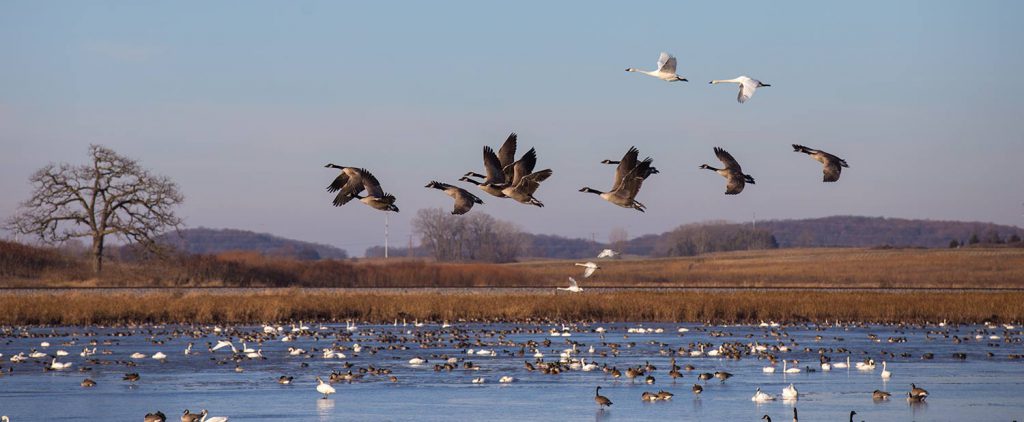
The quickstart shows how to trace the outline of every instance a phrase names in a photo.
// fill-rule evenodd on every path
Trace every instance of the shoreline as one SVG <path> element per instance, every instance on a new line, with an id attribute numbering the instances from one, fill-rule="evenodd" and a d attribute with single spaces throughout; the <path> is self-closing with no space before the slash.
<path id="1" fill-rule="evenodd" d="M 562 292 L 514 293 L 500 291 L 476 292 L 313 292 L 300 289 L 277 289 L 212 294 L 202 291 L 116 292 L 93 292 L 87 291 L 20 293 L 0 292 L 0 325 L 60 325 L 69 326 L 147 323 L 162 324 L 253 324 L 302 320 L 337 322 L 349 319 L 373 323 L 390 323 L 394 320 L 448 321 L 561 322 L 596 321 L 749 323 L 772 320 L 785 323 L 839 321 L 883 323 L 922 323 L 931 322 L 970 323 L 1014 321 L 1024 321 L 1024 292 L 836 291 L 793 290 L 769 292 L 759 290 L 666 292 L 634 290 L 572 294 Z"/>

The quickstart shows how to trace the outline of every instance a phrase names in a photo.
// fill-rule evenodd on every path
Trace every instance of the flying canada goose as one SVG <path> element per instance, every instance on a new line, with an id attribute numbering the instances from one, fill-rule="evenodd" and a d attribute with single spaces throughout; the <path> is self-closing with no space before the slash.
<path id="1" fill-rule="evenodd" d="M 660 174 L 660 171 L 655 167 L 651 166 L 647 168 L 645 173 L 640 175 L 645 179 L 654 174 Z M 621 163 L 621 160 L 618 161 L 607 159 L 601 161 L 602 164 L 612 164 L 617 165 Z"/>
<path id="2" fill-rule="evenodd" d="M 329 395 L 335 393 L 335 389 L 331 386 L 323 381 L 318 375 L 316 378 L 318 384 L 316 390 L 321 394 L 323 394 L 323 399 L 327 399 Z"/>
<path id="3" fill-rule="evenodd" d="M 181 422 L 200 422 L 202 418 L 206 416 L 205 411 L 197 414 L 196 413 L 192 413 L 187 409 L 185 409 L 181 418 Z"/>
<path id="4" fill-rule="evenodd" d="M 914 397 L 916 397 L 922 399 L 926 398 L 929 394 L 927 390 L 917 387 L 916 386 L 916 385 L 912 383 L 911 386 L 912 386 L 912 390 L 910 391 L 910 395 Z"/>
<path id="5" fill-rule="evenodd" d="M 442 191 L 455 200 L 454 210 L 450 213 L 454 215 L 459 215 L 467 213 L 475 204 L 483 204 L 484 202 L 476 196 L 461 188 L 451 185 L 434 181 L 432 181 L 424 187 L 437 189 Z"/>
<path id="6" fill-rule="evenodd" d="M 569 287 L 564 288 L 560 287 L 556 288 L 558 290 L 563 290 L 571 292 L 576 293 L 582 292 L 584 290 L 582 288 L 578 286 L 578 282 L 572 277 L 569 277 L 569 281 L 570 283 Z"/>
<path id="7" fill-rule="evenodd" d="M 597 269 L 601 269 L 602 268 L 593 262 L 588 262 L 584 263 L 576 263 L 573 265 L 583 267 L 585 268 L 584 273 L 584 278 L 588 278 L 595 273 Z"/>
<path id="8" fill-rule="evenodd" d="M 624 208 L 632 208 L 644 213 L 645 205 L 635 200 L 645 178 L 656 172 L 651 170 L 652 159 L 648 157 L 638 163 L 639 150 L 632 146 L 618 163 L 612 188 L 607 192 L 603 192 L 587 187 L 580 188 L 580 192 L 594 193 L 607 201 Z"/>
<path id="9" fill-rule="evenodd" d="M 737 99 L 738 103 L 744 103 L 753 96 L 757 88 L 762 87 L 768 87 L 772 85 L 762 83 L 761 81 L 750 78 L 746 76 L 740 76 L 734 79 L 724 80 L 713 80 L 708 84 L 731 83 L 735 83 L 739 85 L 739 89 Z"/>
<path id="10" fill-rule="evenodd" d="M 645 71 L 634 68 L 628 68 L 624 71 L 631 72 L 639 72 L 668 82 L 683 81 L 689 81 L 686 79 L 676 74 L 677 61 L 675 57 L 666 52 L 661 52 L 657 64 L 657 69 L 652 71 Z"/>
<path id="11" fill-rule="evenodd" d="M 83 387 L 89 388 L 90 387 L 94 387 L 98 384 L 95 381 L 89 378 L 86 378 L 79 384 Z"/>
<path id="12" fill-rule="evenodd" d="M 875 400 L 888 400 L 891 395 L 891 393 L 879 390 L 874 390 L 872 394 L 872 398 Z"/>
<path id="13" fill-rule="evenodd" d="M 363 185 L 367 193 L 366 196 L 353 195 L 365 204 L 377 210 L 399 212 L 399 208 L 393 204 L 396 199 L 394 195 L 384 192 L 381 187 L 380 183 L 374 175 L 365 169 L 360 169 Z"/>
<path id="14" fill-rule="evenodd" d="M 836 156 L 820 150 L 813 149 L 797 144 L 791 144 L 795 152 L 801 152 L 809 155 L 817 161 L 823 164 L 823 182 L 835 182 L 839 180 L 842 167 L 850 168 L 846 161 Z"/>
<path id="15" fill-rule="evenodd" d="M 535 198 L 533 196 L 541 183 L 552 175 L 553 171 L 549 169 L 533 172 L 537 158 L 535 149 L 531 148 L 524 156 L 510 166 L 513 168 L 513 176 L 511 182 L 506 186 L 502 187 L 501 192 L 506 196 L 521 203 L 543 207 L 543 203 Z M 480 185 L 487 185 L 496 188 L 503 186 L 492 183 L 485 182 Z"/>
<path id="16" fill-rule="evenodd" d="M 741 193 L 745 187 L 745 183 L 755 184 L 755 180 L 752 176 L 744 174 L 738 162 L 728 152 L 721 148 L 715 146 L 714 151 L 717 157 L 726 167 L 722 169 L 718 169 L 705 164 L 700 166 L 701 169 L 708 169 L 716 172 L 727 179 L 726 195 L 735 195 Z"/>
<path id="17" fill-rule="evenodd" d="M 595 391 L 595 395 L 594 399 L 597 404 L 601 407 L 609 407 L 613 404 L 611 400 L 604 396 L 599 394 L 601 387 L 597 386 Z"/>
<path id="18" fill-rule="evenodd" d="M 333 202 L 333 206 L 341 206 L 347 203 L 358 194 L 364 190 L 362 176 L 359 168 L 342 166 L 330 163 L 324 168 L 334 168 L 342 171 L 332 182 L 327 188 L 327 191 L 331 193 L 338 192 Z"/>
<path id="19" fill-rule="evenodd" d="M 517 146 L 517 134 L 513 132 L 508 137 L 496 154 L 490 146 L 483 146 L 483 158 L 486 176 L 475 172 L 468 172 L 460 180 L 475 184 L 482 190 L 496 197 L 505 197 L 501 190 L 510 184 L 514 175 L 514 170 L 512 166 Z M 483 179 L 479 182 L 469 178 L 470 176 Z"/>
<path id="20" fill-rule="evenodd" d="M 159 411 L 154 412 L 156 413 L 147 413 L 144 417 L 144 422 L 166 422 L 166 415 Z"/>

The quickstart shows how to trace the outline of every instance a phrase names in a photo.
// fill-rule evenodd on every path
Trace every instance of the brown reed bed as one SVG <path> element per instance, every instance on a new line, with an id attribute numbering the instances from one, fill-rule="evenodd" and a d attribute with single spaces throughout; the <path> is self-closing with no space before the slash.
<path id="1" fill-rule="evenodd" d="M 86 264 L 44 249 L 0 242 L 0 287 L 315 287 L 338 288 L 483 287 L 552 287 L 565 284 L 569 276 L 579 276 L 581 270 L 570 261 L 533 261 L 511 264 L 463 263 L 438 263 L 421 260 L 399 259 L 298 261 L 293 259 L 267 257 L 245 252 L 175 257 L 165 261 L 112 262 L 99 279 L 91 275 Z M 596 260 L 602 267 L 595 276 L 582 282 L 584 287 L 797 288 L 806 289 L 822 288 L 1005 289 L 1024 289 L 1024 248 L 906 249 L 818 248 L 751 251 L 708 254 L 694 257 L 650 259 Z"/>
<path id="2" fill-rule="evenodd" d="M 595 278 L 586 280 L 586 285 L 595 286 L 661 287 L 676 286 L 707 288 L 871 288 L 949 289 L 953 288 L 1024 289 L 1024 249 L 1015 248 L 924 249 L 812 248 L 729 252 L 679 258 L 596 261 L 602 266 Z M 569 275 L 576 275 L 580 270 L 569 261 L 543 261 L 511 264 L 506 267 L 522 270 L 531 279 L 556 280 L 559 284 Z"/>
<path id="3" fill-rule="evenodd" d="M 648 291 L 624 291 L 605 293 L 534 293 L 516 294 L 495 292 L 435 293 L 345 293 L 289 289 L 215 294 L 193 291 L 142 293 L 63 292 L 57 293 L 0 294 L 0 325 L 68 325 L 154 323 L 257 323 L 299 320 L 339 321 L 348 319 L 384 323 L 403 318 L 424 320 L 475 321 L 676 321 L 737 323 L 770 320 L 792 322 L 808 321 L 921 322 L 946 320 L 959 323 L 1024 320 L 1024 292 L 931 292 L 717 291 L 656 292 Z"/>

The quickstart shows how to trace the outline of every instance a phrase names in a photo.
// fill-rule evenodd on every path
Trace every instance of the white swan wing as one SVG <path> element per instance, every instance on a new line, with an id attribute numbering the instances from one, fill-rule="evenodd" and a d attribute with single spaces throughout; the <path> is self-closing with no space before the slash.
<path id="1" fill-rule="evenodd" d="M 666 52 L 662 52 L 659 57 L 657 64 L 658 71 L 662 73 L 675 74 L 677 65 L 677 59 L 673 56 Z"/>
<path id="2" fill-rule="evenodd" d="M 738 102 L 744 103 L 751 98 L 754 94 L 758 85 L 758 81 L 748 78 L 741 78 L 739 85 Z"/>
<path id="3" fill-rule="evenodd" d="M 596 270 L 596 268 L 594 267 L 587 267 L 584 272 L 584 277 L 587 278 L 588 278 L 593 275 Z"/>
<path id="4" fill-rule="evenodd" d="M 573 277 L 569 277 L 570 287 L 578 287 L 578 283 Z"/>

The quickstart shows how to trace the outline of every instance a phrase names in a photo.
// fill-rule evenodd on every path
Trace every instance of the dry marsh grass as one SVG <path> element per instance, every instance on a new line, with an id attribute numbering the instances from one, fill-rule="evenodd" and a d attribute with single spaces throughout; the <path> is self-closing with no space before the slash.
<path id="1" fill-rule="evenodd" d="M 565 284 L 568 276 L 579 276 L 582 270 L 570 261 L 533 261 L 510 264 L 463 263 L 439 263 L 413 259 L 333 260 L 307 261 L 264 256 L 250 252 L 233 252 L 216 255 L 179 256 L 160 261 L 112 262 L 100 278 L 90 276 L 86 263 L 50 250 L 0 241 L 0 287 L 340 287 L 344 288 L 471 287 L 551 287 Z M 598 261 L 602 268 L 594 277 L 582 281 L 584 287 L 811 288 L 977 288 L 1024 289 L 1024 248 L 907 249 L 818 248 L 769 250 L 719 253 L 679 258 L 606 260 Z"/>
<path id="2" fill-rule="evenodd" d="M 587 285 L 651 287 L 678 286 L 709 288 L 719 287 L 786 288 L 992 288 L 1016 289 L 1024 288 L 1024 249 L 900 249 L 817 248 L 813 249 L 790 249 L 716 253 L 693 257 L 637 260 L 599 261 L 602 266 L 597 277 L 587 280 Z M 577 274 L 570 261 L 543 261 L 508 265 L 520 268 L 535 278 L 563 280 L 565 276 Z"/>
<path id="3" fill-rule="evenodd" d="M 0 325 L 69 325 L 145 323 L 256 323 L 296 320 L 340 321 L 347 319 L 383 323 L 397 319 L 495 321 L 705 321 L 735 323 L 765 320 L 788 321 L 814 321 L 921 322 L 947 320 L 951 322 L 1024 321 L 1024 292 L 884 292 L 760 291 L 721 292 L 698 291 L 676 292 L 625 291 L 607 293 L 560 294 L 552 293 L 355 293 L 321 292 L 290 289 L 246 293 L 211 294 L 192 291 L 146 293 L 121 293 L 75 292 L 52 294 L 0 294 Z"/>

